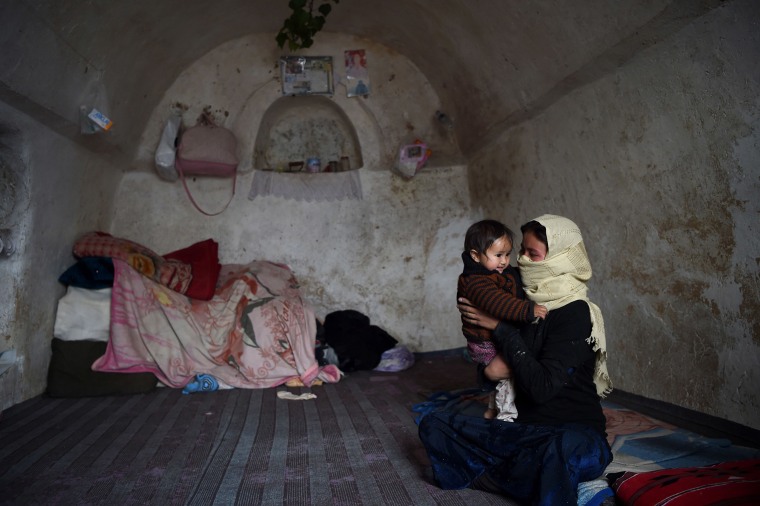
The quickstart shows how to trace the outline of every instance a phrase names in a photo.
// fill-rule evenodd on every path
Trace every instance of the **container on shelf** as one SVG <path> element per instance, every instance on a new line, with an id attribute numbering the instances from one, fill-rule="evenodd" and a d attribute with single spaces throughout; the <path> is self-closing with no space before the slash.
<path id="1" fill-rule="evenodd" d="M 306 162 L 306 168 L 307 172 L 312 173 L 316 173 L 321 171 L 321 162 L 319 158 L 308 158 Z"/>

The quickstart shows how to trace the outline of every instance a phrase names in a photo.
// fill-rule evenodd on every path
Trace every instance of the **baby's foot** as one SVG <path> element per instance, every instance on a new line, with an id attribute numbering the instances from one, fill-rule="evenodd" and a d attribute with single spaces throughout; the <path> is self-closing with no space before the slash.
<path id="1" fill-rule="evenodd" d="M 495 419 L 498 413 L 496 409 L 495 408 L 491 408 L 489 407 L 484 413 L 484 418 L 489 419 Z"/>

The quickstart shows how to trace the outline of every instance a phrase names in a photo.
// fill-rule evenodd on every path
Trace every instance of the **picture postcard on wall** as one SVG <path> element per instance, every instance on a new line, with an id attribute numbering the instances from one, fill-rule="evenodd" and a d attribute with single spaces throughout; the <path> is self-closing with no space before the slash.
<path id="1" fill-rule="evenodd" d="M 333 61 L 331 56 L 306 57 L 302 56 L 282 56 L 280 60 L 280 70 L 283 95 L 333 94 Z"/>
<path id="2" fill-rule="evenodd" d="M 368 96 L 370 93 L 370 82 L 365 49 L 358 49 L 356 50 L 348 50 L 344 51 L 344 58 L 346 74 L 347 97 L 362 96 Z"/>

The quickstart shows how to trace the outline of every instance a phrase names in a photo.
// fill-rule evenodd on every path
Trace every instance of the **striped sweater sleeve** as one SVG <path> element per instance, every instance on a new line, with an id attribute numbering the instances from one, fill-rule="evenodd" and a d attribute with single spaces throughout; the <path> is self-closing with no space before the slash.
<path id="1" fill-rule="evenodd" d="M 466 276 L 461 285 L 461 293 L 476 306 L 499 320 L 518 322 L 527 322 L 533 320 L 533 302 L 525 300 L 512 296 L 509 292 L 497 285 L 497 283 L 488 276 Z"/>

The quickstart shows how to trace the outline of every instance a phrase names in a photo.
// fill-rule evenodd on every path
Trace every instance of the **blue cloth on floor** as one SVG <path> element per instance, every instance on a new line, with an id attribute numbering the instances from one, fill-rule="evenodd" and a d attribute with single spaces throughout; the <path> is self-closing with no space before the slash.
<path id="1" fill-rule="evenodd" d="M 412 411 L 420 414 L 415 418 L 415 422 L 418 426 L 423 417 L 433 412 L 446 410 L 450 411 L 463 412 L 468 407 L 465 401 L 470 400 L 473 396 L 482 395 L 484 392 L 479 388 L 472 388 L 470 389 L 460 390 L 451 392 L 445 391 L 440 391 L 429 395 L 427 401 L 412 405 Z"/>
<path id="2" fill-rule="evenodd" d="M 182 391 L 183 394 L 188 394 L 198 392 L 202 392 L 215 391 L 219 389 L 218 381 L 212 376 L 207 374 L 196 375 L 195 379 L 184 387 Z"/>

